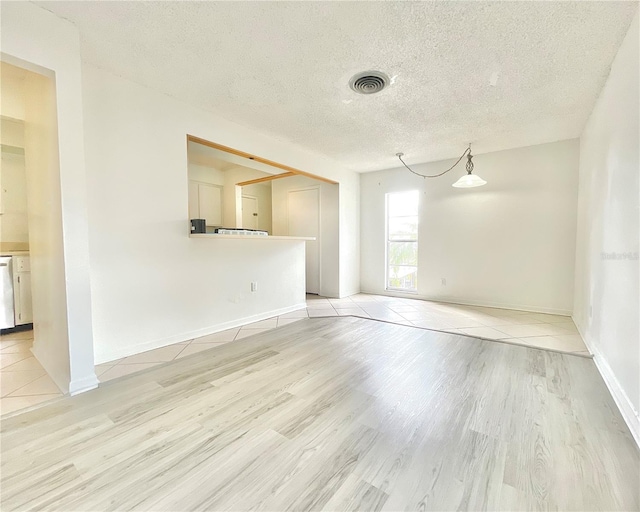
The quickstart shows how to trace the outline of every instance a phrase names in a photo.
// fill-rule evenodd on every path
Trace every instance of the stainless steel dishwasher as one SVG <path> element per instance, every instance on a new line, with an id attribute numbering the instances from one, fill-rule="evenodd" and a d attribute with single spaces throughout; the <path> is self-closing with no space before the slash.
<path id="1" fill-rule="evenodd" d="M 15 327 L 14 304 L 13 275 L 13 261 L 12 257 L 4 257 L 0 257 L 0 290 L 1 294 L 0 313 L 0 328 L 4 329 Z"/>

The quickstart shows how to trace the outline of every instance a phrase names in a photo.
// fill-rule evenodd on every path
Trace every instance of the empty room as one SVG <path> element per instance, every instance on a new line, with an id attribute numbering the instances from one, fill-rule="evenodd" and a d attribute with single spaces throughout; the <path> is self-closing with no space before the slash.
<path id="1" fill-rule="evenodd" d="M 309 510 L 416 511 L 640 511 L 640 26 L 637 1 L 292 1 L 4 1 L 0 2 L 0 283 L 0 508 L 4 511 L 305 511 Z"/>

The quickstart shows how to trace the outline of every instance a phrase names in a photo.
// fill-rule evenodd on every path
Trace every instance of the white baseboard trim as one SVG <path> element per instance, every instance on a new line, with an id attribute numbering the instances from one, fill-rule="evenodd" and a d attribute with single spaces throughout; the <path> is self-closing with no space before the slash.
<path id="1" fill-rule="evenodd" d="M 46 362 L 46 358 L 42 358 L 36 346 L 32 346 L 31 352 L 45 370 L 49 376 L 63 393 L 73 396 L 98 387 L 99 381 L 93 371 L 92 374 L 81 379 L 72 380 L 69 382 L 50 368 Z"/>
<path id="2" fill-rule="evenodd" d="M 574 321 L 583 340 L 588 349 L 593 355 L 594 362 L 601 376 L 620 412 L 632 435 L 639 449 L 640 447 L 640 415 L 635 409 L 629 398 L 621 386 L 609 364 L 606 359 L 592 340 L 586 335 L 578 324 Z"/>
<path id="3" fill-rule="evenodd" d="M 453 304 L 496 308 L 512 310 L 568 316 L 572 316 L 572 311 L 563 309 L 518 304 L 514 304 L 484 301 L 473 301 L 452 297 L 440 297 L 436 298 L 420 294 L 399 292 L 383 290 L 384 291 L 375 291 L 363 290 L 359 293 L 368 294 L 381 295 L 395 297 L 422 300 L 447 304 Z"/>
<path id="4" fill-rule="evenodd" d="M 151 350 L 190 340 L 196 338 L 212 334 L 229 329 L 243 326 L 247 324 L 263 320 L 295 311 L 306 308 L 306 301 L 295 305 L 286 307 L 257 314 L 199 329 L 182 333 L 164 338 L 154 340 L 128 347 L 123 347 L 119 349 L 95 355 L 95 363 L 96 365 L 134 355 Z"/>
<path id="5" fill-rule="evenodd" d="M 349 297 L 353 295 L 357 295 L 357 294 L 361 293 L 359 289 L 357 290 L 344 293 L 341 293 L 339 297 L 340 299 Z"/>
<path id="6" fill-rule="evenodd" d="M 99 381 L 94 372 L 92 375 L 85 377 L 81 379 L 73 380 L 69 383 L 69 394 L 72 396 L 97 388 L 99 385 Z"/>

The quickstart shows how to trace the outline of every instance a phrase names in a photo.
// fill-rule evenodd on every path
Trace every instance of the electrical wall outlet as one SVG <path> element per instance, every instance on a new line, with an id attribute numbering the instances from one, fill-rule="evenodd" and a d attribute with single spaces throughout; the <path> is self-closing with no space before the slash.
<path id="1" fill-rule="evenodd" d="M 442 277 L 441 280 L 441 284 L 442 286 L 446 286 L 447 283 L 446 278 Z"/>
<path id="2" fill-rule="evenodd" d="M 258 290 L 258 283 L 256 282 L 251 282 L 251 292 L 257 292 Z"/>

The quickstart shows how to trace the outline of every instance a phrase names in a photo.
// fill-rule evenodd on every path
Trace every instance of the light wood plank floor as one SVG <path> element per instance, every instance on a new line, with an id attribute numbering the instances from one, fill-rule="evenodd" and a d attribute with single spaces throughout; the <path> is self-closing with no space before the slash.
<path id="1" fill-rule="evenodd" d="M 591 359 L 350 317 L 308 319 L 205 351 L 110 383 L 84 395 L 61 399 L 39 409 L 5 419 L 1 426 L 2 510 L 322 510 L 639 510 L 639 453 Z"/>

